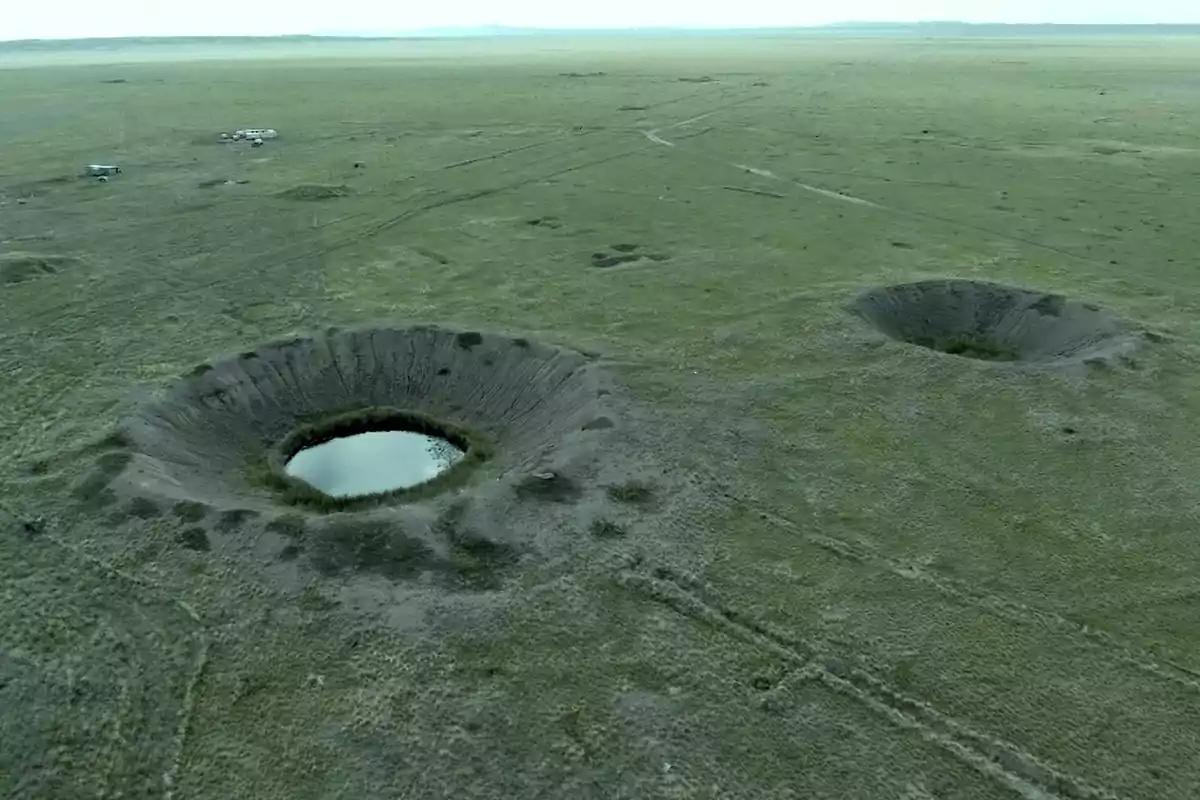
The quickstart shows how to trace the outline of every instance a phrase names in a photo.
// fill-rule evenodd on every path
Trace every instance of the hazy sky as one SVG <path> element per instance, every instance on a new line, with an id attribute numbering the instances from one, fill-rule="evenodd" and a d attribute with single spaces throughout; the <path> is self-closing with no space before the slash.
<path id="1" fill-rule="evenodd" d="M 1088 22 L 1099 23 L 1200 22 L 1200 0 L 836 0 L 832 2 L 793 0 L 590 0 L 309 0 L 2 0 L 0 15 L 0 39 L 156 35 L 244 35 L 372 30 L 412 30 L 430 27 L 496 25 L 570 28 L 656 26 L 735 27 L 819 24 L 847 20 L 955 20 L 1017 22 Z"/>

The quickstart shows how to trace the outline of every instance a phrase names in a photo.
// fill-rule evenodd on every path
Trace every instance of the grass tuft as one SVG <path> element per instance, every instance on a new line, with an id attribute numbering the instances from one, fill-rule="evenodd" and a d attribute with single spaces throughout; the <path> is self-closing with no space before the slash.
<path id="1" fill-rule="evenodd" d="M 287 562 L 293 561 L 299 557 L 303 550 L 300 546 L 293 544 L 289 544 L 282 549 L 278 555 L 278 561 Z"/>
<path id="2" fill-rule="evenodd" d="M 496 589 L 500 587 L 502 571 L 520 561 L 520 553 L 508 543 L 494 541 L 465 525 L 463 518 L 467 507 L 462 503 L 454 503 L 434 523 L 434 532 L 449 543 L 449 571 L 457 584 L 478 590 Z"/>
<path id="3" fill-rule="evenodd" d="M 68 256 L 16 252 L 0 254 L 0 283 L 7 284 L 22 283 L 43 275 L 53 275 L 61 268 L 79 260 Z"/>
<path id="4" fill-rule="evenodd" d="M 624 483 L 611 485 L 606 488 L 606 494 L 611 500 L 625 504 L 643 506 L 652 503 L 655 498 L 655 490 L 652 485 L 636 480 L 632 480 Z"/>
<path id="5" fill-rule="evenodd" d="M 109 431 L 98 439 L 93 441 L 84 448 L 84 452 L 95 453 L 102 453 L 115 450 L 129 449 L 132 445 L 132 441 L 127 433 L 123 430 L 118 428 Z"/>
<path id="6" fill-rule="evenodd" d="M 429 568 L 436 560 L 436 556 L 426 543 L 409 535 L 399 527 L 368 520 L 345 519 L 332 522 L 320 528 L 309 548 L 313 565 L 323 574 L 329 576 L 349 570 L 379 574 L 392 580 L 409 577 Z"/>
<path id="7" fill-rule="evenodd" d="M 314 613 L 327 613 L 337 608 L 340 602 L 323 593 L 317 584 L 308 584 L 300 593 L 297 599 L 297 604 L 302 610 Z"/>
<path id="8" fill-rule="evenodd" d="M 246 522 L 259 516 L 259 512 L 249 509 L 231 509 L 226 510 L 221 513 L 215 526 L 217 530 L 223 533 L 230 533 L 244 526 Z"/>
<path id="9" fill-rule="evenodd" d="M 162 511 L 157 504 L 147 498 L 141 497 L 135 497 L 128 505 L 125 512 L 128 517 L 146 520 L 155 518 L 161 515 Z"/>
<path id="10" fill-rule="evenodd" d="M 198 378 L 210 372 L 214 369 L 213 365 L 206 363 L 202 363 L 189 370 L 184 376 L 186 378 Z"/>
<path id="11" fill-rule="evenodd" d="M 286 199 L 304 201 L 317 201 L 348 196 L 351 192 L 350 187 L 346 185 L 306 184 L 301 184 L 278 193 L 277 196 Z"/>
<path id="12" fill-rule="evenodd" d="M 184 529 L 179 535 L 177 540 L 184 548 L 200 552 L 205 552 L 211 550 L 211 544 L 205 531 L 202 527 L 194 526 Z"/>
<path id="13" fill-rule="evenodd" d="M 108 488 L 113 479 L 132 461 L 132 454 L 124 451 L 111 451 L 102 454 L 97 458 L 94 468 L 74 489 L 72 493 L 76 500 L 89 508 L 101 508 L 110 505 L 116 501 L 115 494 Z"/>
<path id="14" fill-rule="evenodd" d="M 185 500 L 177 502 L 172 508 L 172 511 L 176 517 L 185 522 L 198 522 L 206 516 L 209 510 L 205 504 L 194 501 Z"/>
<path id="15" fill-rule="evenodd" d="M 265 526 L 266 530 L 280 535 L 298 542 L 304 539 L 308 527 L 307 520 L 300 514 L 284 514 L 269 521 Z"/>
<path id="16" fill-rule="evenodd" d="M 627 535 L 627 531 L 622 527 L 607 519 L 597 519 L 590 524 L 589 531 L 592 536 L 599 539 L 604 539 L 621 538 Z"/>

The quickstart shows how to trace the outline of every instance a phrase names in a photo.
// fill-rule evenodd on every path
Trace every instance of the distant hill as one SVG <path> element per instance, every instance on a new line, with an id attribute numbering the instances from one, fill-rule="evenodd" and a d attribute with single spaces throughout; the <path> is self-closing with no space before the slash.
<path id="1" fill-rule="evenodd" d="M 423 29 L 411 31 L 385 30 L 350 31 L 330 31 L 331 35 L 339 36 L 406 39 L 413 38 L 431 39 L 446 38 L 526 37 L 651 37 L 674 36 L 691 37 L 807 33 L 819 32 L 822 28 L 751 28 L 721 29 L 649 27 L 592 29 L 568 29 L 492 26 L 474 27 L 450 27 Z"/>
<path id="2" fill-rule="evenodd" d="M 825 26 L 826 30 L 842 32 L 913 34 L 925 36 L 975 36 L 998 37 L 1010 36 L 1023 37 L 1035 36 L 1124 35 L 1200 35 L 1200 24 L 1041 24 L 1013 23 L 971 23 L 956 21 L 893 22 L 878 21 L 874 22 L 843 22 Z"/>
<path id="3" fill-rule="evenodd" d="M 643 36 L 674 36 L 697 37 L 703 36 L 822 35 L 870 34 L 878 35 L 963 36 L 1127 35 L 1158 35 L 1200 34 L 1200 24 L 1167 24 L 1125 25 L 969 23 L 956 21 L 897 22 L 881 21 L 846 22 L 815 26 L 714 29 L 661 27 L 653 28 L 563 29 L 493 26 L 432 28 L 415 31 L 378 30 L 364 31 L 331 31 L 330 35 L 358 37 L 367 36 L 378 38 L 468 38 L 514 36 L 555 36 L 586 37 Z"/>
<path id="4" fill-rule="evenodd" d="M 370 37 L 352 36 L 287 35 L 283 36 L 251 36 L 229 37 L 222 36 L 170 37 L 111 37 L 72 39 L 42 39 L 0 40 L 0 51 L 30 51 L 79 49 L 84 50 L 114 50 L 139 46 L 206 45 L 223 44 L 240 45 L 318 42 L 344 40 L 362 40 Z"/>
<path id="5" fill-rule="evenodd" d="M 114 50 L 139 46 L 198 45 L 246 45 L 402 39 L 436 39 L 552 36 L 561 37 L 628 37 L 807 36 L 1036 37 L 1047 36 L 1200 35 L 1200 24 L 1109 25 L 1095 24 L 1013 24 L 936 21 L 910 23 L 879 21 L 875 22 L 848 22 L 812 27 L 716 29 L 681 28 L 546 29 L 542 28 L 491 26 L 434 28 L 410 31 L 388 29 L 342 30 L 300 35 L 271 36 L 123 37 L 105 38 L 0 40 L 0 51 Z"/>

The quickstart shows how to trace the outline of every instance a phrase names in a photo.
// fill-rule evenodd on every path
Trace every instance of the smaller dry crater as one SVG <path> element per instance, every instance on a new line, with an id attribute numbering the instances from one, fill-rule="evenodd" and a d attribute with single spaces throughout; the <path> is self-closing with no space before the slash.
<path id="1" fill-rule="evenodd" d="M 981 281 L 948 279 L 924 281 L 878 288 L 861 293 L 851 304 L 851 309 L 878 330 L 893 339 L 951 355 L 986 361 L 1050 364 L 1082 363 L 1117 356 L 1131 348 L 1137 340 L 1119 317 L 1095 305 L 1074 301 L 1059 295 Z"/>

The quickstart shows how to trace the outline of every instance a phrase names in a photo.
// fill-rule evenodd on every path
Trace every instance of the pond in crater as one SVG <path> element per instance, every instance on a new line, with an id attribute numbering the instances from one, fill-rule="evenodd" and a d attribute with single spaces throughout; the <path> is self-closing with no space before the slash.
<path id="1" fill-rule="evenodd" d="M 449 469 L 466 454 L 448 440 L 414 432 L 390 430 L 367 432 L 333 439 L 299 451 L 286 463 L 285 472 L 332 497 L 351 497 L 391 491 L 415 486 L 433 478 Z"/>

